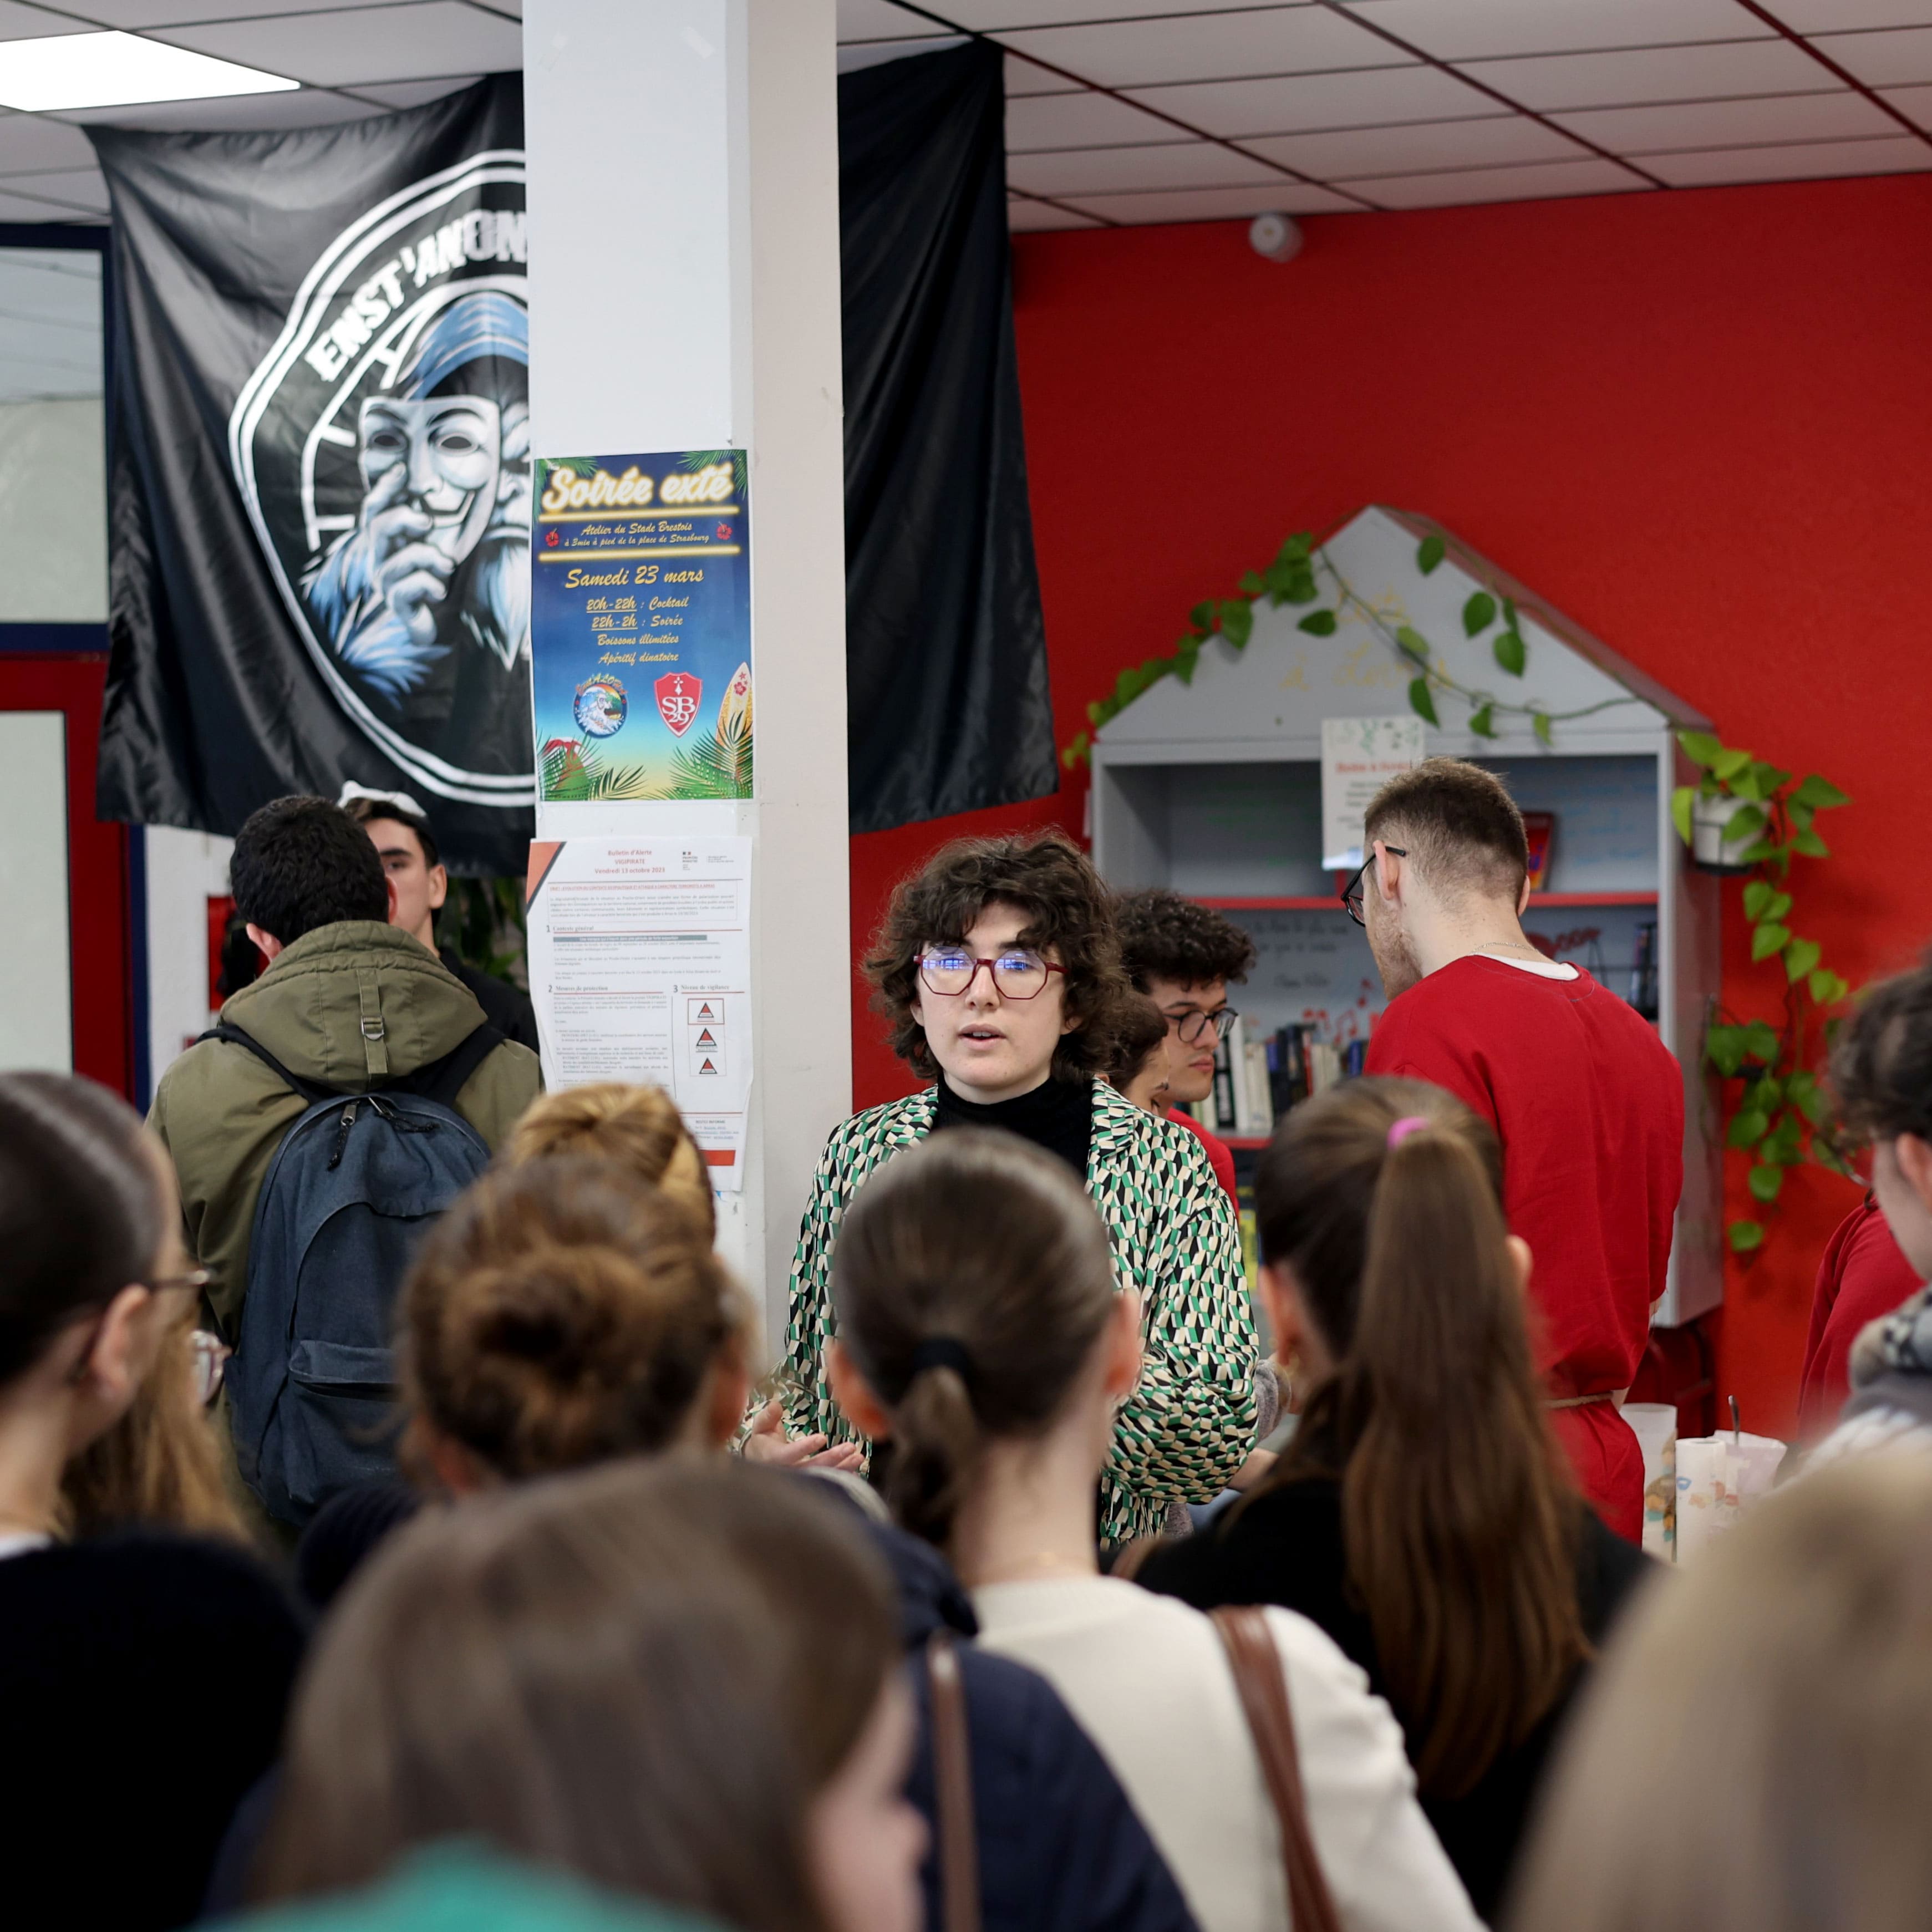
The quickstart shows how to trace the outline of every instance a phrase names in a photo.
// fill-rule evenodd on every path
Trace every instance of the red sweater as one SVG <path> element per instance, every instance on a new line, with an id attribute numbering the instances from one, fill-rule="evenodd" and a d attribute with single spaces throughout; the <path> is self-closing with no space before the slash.
<path id="1" fill-rule="evenodd" d="M 1238 1217 L 1240 1209 L 1232 1152 L 1227 1145 L 1199 1123 L 1192 1114 L 1180 1108 L 1171 1108 L 1166 1118 L 1190 1131 L 1202 1142 L 1217 1180 L 1234 1204 Z"/>
<path id="2" fill-rule="evenodd" d="M 1800 1438 L 1810 1439 L 1829 1430 L 1849 1394 L 1847 1358 L 1859 1332 L 1867 1324 L 1891 1312 L 1922 1286 L 1870 1196 L 1835 1230 L 1818 1269 L 1802 1376 L 1798 1421 Z"/>
<path id="3" fill-rule="evenodd" d="M 1430 1080 L 1454 1094 L 1492 1124 L 1502 1145 L 1506 1218 L 1533 1251 L 1531 1294 L 1538 1315 L 1538 1353 L 1553 1397 L 1593 1394 L 1628 1387 L 1647 1342 L 1651 1306 L 1663 1291 L 1682 1180 L 1684 1094 L 1680 1068 L 1648 1021 L 1585 972 L 1561 981 L 1472 955 L 1446 964 L 1392 1001 L 1375 1028 L 1366 1055 L 1366 1072 Z"/>

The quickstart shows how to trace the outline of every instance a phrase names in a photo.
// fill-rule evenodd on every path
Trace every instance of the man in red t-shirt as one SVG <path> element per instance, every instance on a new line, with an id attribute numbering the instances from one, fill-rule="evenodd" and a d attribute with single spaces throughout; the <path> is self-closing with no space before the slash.
<path id="1" fill-rule="evenodd" d="M 1641 1450 L 1618 1408 L 1646 1347 L 1651 1310 L 1663 1292 L 1682 1172 L 1684 1091 L 1682 1071 L 1649 1022 L 1580 968 L 1552 962 L 1525 938 L 1520 921 L 1529 896 L 1522 817 L 1502 784 L 1486 770 L 1460 760 L 1435 758 L 1386 784 L 1365 814 L 1366 862 L 1349 905 L 1364 923 L 1390 1000 L 1370 1040 L 1366 1071 L 1428 1080 L 1454 1093 L 1492 1124 L 1502 1147 L 1506 1218 L 1532 1252 L 1532 1332 L 1551 1402 L 1552 1422 L 1584 1492 L 1613 1530 L 1640 1541 L 1643 1486 Z"/>
<path id="2" fill-rule="evenodd" d="M 1809 1331 L 1801 1374 L 1797 1436 L 1807 1442 L 1829 1432 L 1850 1394 L 1849 1360 L 1852 1346 L 1864 1326 L 1890 1313 L 1924 1284 L 1904 1255 L 1874 1198 L 1870 1196 L 1836 1229 L 1821 1262 L 1815 1282 Z"/>
<path id="3" fill-rule="evenodd" d="M 1256 950 L 1250 935 L 1220 914 L 1166 888 L 1145 888 L 1120 893 L 1114 903 L 1125 968 L 1136 988 L 1150 998 L 1168 1023 L 1168 1097 L 1177 1104 L 1168 1117 L 1198 1136 L 1226 1192 L 1238 1204 L 1233 1156 L 1228 1146 L 1182 1108 L 1204 1102 L 1213 1090 L 1216 1046 L 1235 1016 L 1228 1001 L 1228 984 L 1243 980 L 1255 962 Z"/>

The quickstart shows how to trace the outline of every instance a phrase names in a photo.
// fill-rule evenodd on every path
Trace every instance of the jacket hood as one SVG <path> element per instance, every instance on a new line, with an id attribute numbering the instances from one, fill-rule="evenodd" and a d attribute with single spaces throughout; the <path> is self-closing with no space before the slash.
<path id="1" fill-rule="evenodd" d="M 868 1528 L 892 1573 L 898 1588 L 902 1643 L 908 1651 L 922 1646 L 934 1630 L 944 1627 L 968 1638 L 976 1636 L 978 1626 L 970 1598 L 943 1556 L 929 1544 L 892 1525 L 868 1521 Z"/>
<path id="2" fill-rule="evenodd" d="M 221 1008 L 221 1018 L 247 1032 L 296 1075 L 340 1089 L 352 1090 L 414 1071 L 448 1054 L 484 1021 L 484 1012 L 470 991 L 408 932 L 378 921 L 346 921 L 318 928 L 286 947 L 254 982 L 231 995 Z"/>

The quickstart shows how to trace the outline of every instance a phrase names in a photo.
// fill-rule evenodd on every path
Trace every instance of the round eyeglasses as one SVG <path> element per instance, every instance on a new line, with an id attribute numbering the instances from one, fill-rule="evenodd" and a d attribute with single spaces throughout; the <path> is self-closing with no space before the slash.
<path id="1" fill-rule="evenodd" d="M 982 968 L 987 971 L 993 986 L 1002 998 L 1018 1000 L 1032 1000 L 1044 991 L 1052 974 L 1064 974 L 1064 968 L 1046 961 L 1030 949 L 1008 948 L 992 958 L 978 958 L 962 946 L 935 946 L 921 952 L 916 962 L 920 982 L 933 994 L 946 997 L 962 997 L 970 990 Z"/>
<path id="2" fill-rule="evenodd" d="M 1196 1011 L 1166 1016 L 1170 1028 L 1184 1045 L 1198 1044 L 1210 1035 L 1217 1043 L 1228 1038 L 1239 1016 L 1234 1008 L 1225 1006 L 1213 1012 Z"/>

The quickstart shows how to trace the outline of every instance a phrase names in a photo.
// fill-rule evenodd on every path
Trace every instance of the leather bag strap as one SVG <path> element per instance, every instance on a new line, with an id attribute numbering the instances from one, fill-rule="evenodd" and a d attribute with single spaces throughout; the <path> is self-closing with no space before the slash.
<path id="1" fill-rule="evenodd" d="M 980 1932 L 981 1922 L 976 1836 L 972 1789 L 969 1737 L 963 1683 L 952 1633 L 942 1628 L 932 1633 L 926 1649 L 938 1808 L 938 1846 L 944 1932 Z"/>
<path id="2" fill-rule="evenodd" d="M 1222 1642 L 1272 1802 L 1277 1814 L 1292 1932 L 1340 1932 L 1340 1917 L 1318 1861 L 1309 1827 L 1285 1669 L 1263 1610 L 1252 1606 L 1222 1606 L 1210 1612 Z"/>

